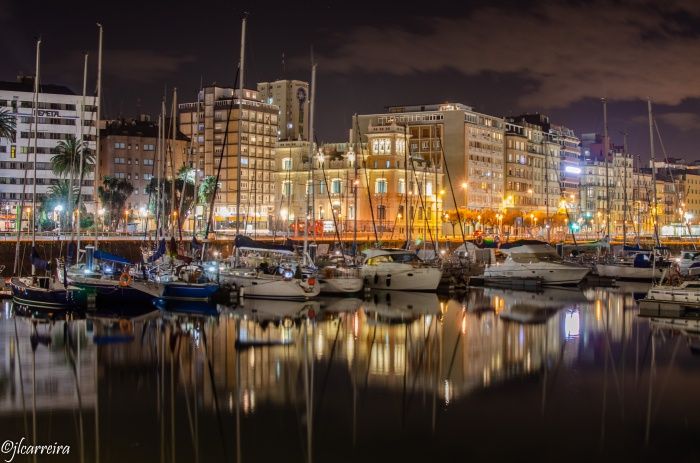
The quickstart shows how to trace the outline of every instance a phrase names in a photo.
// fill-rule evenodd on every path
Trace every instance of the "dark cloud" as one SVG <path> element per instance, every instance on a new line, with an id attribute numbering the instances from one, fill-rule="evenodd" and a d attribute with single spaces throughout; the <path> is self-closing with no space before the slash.
<path id="1" fill-rule="evenodd" d="M 344 43 L 318 60 L 324 70 L 340 73 L 358 72 L 370 74 L 380 73 L 404 76 L 417 73 L 436 73 L 453 70 L 468 76 L 490 73 L 518 76 L 532 82 L 532 90 L 518 97 L 520 107 L 564 107 L 586 98 L 606 96 L 611 100 L 630 101 L 650 97 L 656 102 L 675 105 L 687 98 L 700 96 L 700 37 L 688 33 L 683 27 L 687 19 L 700 19 L 700 3 L 688 0 L 662 3 L 647 1 L 598 1 L 585 4 L 544 2 L 534 9 L 492 6 L 473 11 L 469 16 L 457 18 L 428 18 L 423 21 L 424 30 L 417 32 L 399 27 L 364 26 L 348 34 Z M 683 24 L 675 20 L 679 15 L 684 18 Z"/>
<path id="2" fill-rule="evenodd" d="M 143 82 L 151 82 L 171 76 L 178 71 L 185 65 L 196 61 L 195 55 L 177 55 L 164 52 L 145 49 L 131 50 L 105 50 L 103 58 L 105 65 L 105 73 L 126 81 Z"/>
<path id="3" fill-rule="evenodd" d="M 669 112 L 667 113 L 661 114 L 656 117 L 659 122 L 667 124 L 685 132 L 696 131 L 700 130 L 700 114 L 689 112 Z"/>

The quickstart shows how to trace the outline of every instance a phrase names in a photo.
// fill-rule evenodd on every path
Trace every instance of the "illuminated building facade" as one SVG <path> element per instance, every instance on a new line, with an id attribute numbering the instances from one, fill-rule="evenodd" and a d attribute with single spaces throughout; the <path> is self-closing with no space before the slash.
<path id="1" fill-rule="evenodd" d="M 181 133 L 194 137 L 195 155 L 205 176 L 216 176 L 221 162 L 219 186 L 214 215 L 217 230 L 235 230 L 237 221 L 242 231 L 251 232 L 267 230 L 275 214 L 276 193 L 275 176 L 276 169 L 275 154 L 275 144 L 277 140 L 279 116 L 279 108 L 275 105 L 264 102 L 257 91 L 244 89 L 241 103 L 238 94 L 239 90 L 226 87 L 210 86 L 201 90 L 197 102 L 179 104 L 179 121 Z M 238 153 L 239 141 L 241 150 L 240 183 L 238 177 Z M 239 193 L 241 210 L 236 210 Z M 238 110 L 242 102 L 242 111 Z"/>
<path id="2" fill-rule="evenodd" d="M 451 194 L 445 197 L 445 207 L 453 210 L 455 206 L 472 209 L 494 209 L 499 207 L 503 199 L 504 191 L 504 132 L 505 128 L 503 119 L 476 112 L 470 106 L 454 103 L 437 105 L 415 106 L 396 106 L 387 108 L 388 112 L 383 114 L 361 115 L 357 117 L 359 135 L 364 137 L 370 125 L 374 127 L 396 125 L 404 128 L 411 137 L 409 147 L 409 156 L 419 154 L 427 160 L 435 160 L 445 159 L 445 173 L 449 172 L 455 191 L 454 199 Z"/>
<path id="3" fill-rule="evenodd" d="M 289 141 L 297 140 L 308 141 L 309 135 L 309 84 L 303 81 L 295 80 L 280 80 L 272 82 L 257 83 L 257 90 L 262 101 L 277 106 L 279 110 L 279 116 L 278 139 Z"/>
<path id="4" fill-rule="evenodd" d="M 85 140 L 88 149 L 94 152 L 96 145 L 95 117 L 96 113 L 95 98 L 91 96 L 86 97 L 85 107 L 81 109 L 82 97 L 63 85 L 41 84 L 38 95 L 38 107 L 34 109 L 34 77 L 19 76 L 17 82 L 0 82 L 0 108 L 7 110 L 15 117 L 16 131 L 14 140 L 0 138 L 0 204 L 8 211 L 17 207 L 24 197 L 25 206 L 31 204 L 34 186 L 36 182 L 37 204 L 48 194 L 51 187 L 58 184 L 59 178 L 52 170 L 51 158 L 58 153 L 57 144 L 72 137 Z M 93 173 L 87 173 L 81 186 L 81 193 L 86 206 L 92 207 L 94 188 Z M 36 156 L 34 152 L 34 118 L 38 116 Z M 34 178 L 34 163 L 36 159 L 36 178 Z"/>

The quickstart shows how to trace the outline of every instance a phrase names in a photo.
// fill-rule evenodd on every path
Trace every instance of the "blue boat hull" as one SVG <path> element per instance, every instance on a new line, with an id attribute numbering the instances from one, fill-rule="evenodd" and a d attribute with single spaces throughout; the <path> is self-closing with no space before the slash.
<path id="1" fill-rule="evenodd" d="M 164 284 L 163 294 L 161 298 L 168 301 L 191 302 L 212 302 L 218 297 L 225 297 L 224 291 L 218 285 L 213 283 L 199 284 L 190 284 L 178 282 Z"/>
<path id="2" fill-rule="evenodd" d="M 125 287 L 109 285 L 102 285 L 91 283 L 75 283 L 75 285 L 89 292 L 94 290 L 96 298 L 96 304 L 100 306 L 116 306 L 125 304 L 136 305 L 147 305 L 152 302 L 153 296 L 149 294 L 131 287 Z"/>
<path id="3" fill-rule="evenodd" d="M 215 316 L 220 313 L 216 304 L 207 302 L 199 301 L 188 302 L 167 300 L 162 298 L 156 298 L 153 302 L 154 306 L 160 310 L 174 313 L 194 315 Z"/>
<path id="4" fill-rule="evenodd" d="M 18 304 L 29 306 L 33 308 L 49 310 L 71 310 L 80 308 L 83 304 L 77 290 L 59 289 L 44 289 L 27 284 L 17 278 L 12 278 L 10 284 L 14 302 Z"/>

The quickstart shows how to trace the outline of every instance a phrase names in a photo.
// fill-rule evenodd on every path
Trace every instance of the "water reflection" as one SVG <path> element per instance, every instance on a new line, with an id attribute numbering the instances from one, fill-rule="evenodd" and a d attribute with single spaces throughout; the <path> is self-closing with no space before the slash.
<path id="1" fill-rule="evenodd" d="M 80 320 L 39 320 L 33 314 L 15 315 L 6 302 L 0 326 L 1 379 L 0 409 L 3 434 L 56 439 L 55 423 L 61 423 L 60 437 L 81 450 L 72 461 L 126 460 L 149 461 L 266 461 L 271 459 L 348 461 L 394 455 L 409 461 L 425 460 L 427 448 L 443 456 L 457 455 L 466 444 L 460 434 L 468 428 L 482 437 L 468 444 L 481 455 L 509 456 L 509 446 L 492 447 L 495 434 L 516 431 L 541 447 L 562 446 L 546 436 L 564 437 L 565 427 L 558 417 L 567 416 L 573 429 L 593 431 L 579 445 L 612 457 L 622 444 L 642 447 L 645 439 L 653 446 L 664 442 L 675 421 L 666 409 L 683 410 L 689 407 L 681 392 L 700 384 L 696 361 L 700 322 L 639 319 L 636 314 L 634 292 L 627 288 L 551 289 L 538 293 L 484 288 L 471 290 L 460 300 L 438 298 L 435 294 L 378 292 L 365 299 L 339 298 L 309 302 L 245 301 L 240 307 L 218 307 L 212 316 L 183 312 L 152 312 L 96 316 Z"/>

